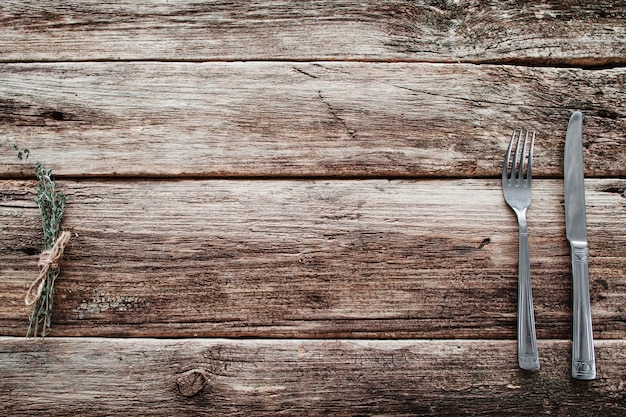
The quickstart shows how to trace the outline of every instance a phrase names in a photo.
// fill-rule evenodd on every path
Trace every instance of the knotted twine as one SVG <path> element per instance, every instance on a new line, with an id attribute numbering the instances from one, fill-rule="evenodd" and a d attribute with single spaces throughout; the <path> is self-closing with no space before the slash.
<path id="1" fill-rule="evenodd" d="M 41 295 L 42 292 L 45 285 L 45 280 L 47 275 L 50 270 L 58 270 L 60 266 L 60 262 L 63 256 L 64 250 L 70 239 L 71 235 L 69 231 L 62 231 L 52 248 L 41 253 L 38 265 L 39 267 L 39 276 L 33 281 L 28 290 L 25 299 L 25 304 L 28 306 L 35 304 Z"/>

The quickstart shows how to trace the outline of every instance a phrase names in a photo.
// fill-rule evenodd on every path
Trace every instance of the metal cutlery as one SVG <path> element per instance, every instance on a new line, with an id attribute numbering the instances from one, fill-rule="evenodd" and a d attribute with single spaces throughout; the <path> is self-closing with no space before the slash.
<path id="1" fill-rule="evenodd" d="M 588 245 L 586 229 L 585 197 L 584 186 L 584 170 L 582 150 L 582 116 L 581 112 L 574 112 L 570 118 L 566 135 L 564 162 L 564 186 L 566 225 L 566 235 L 571 247 L 572 270 L 573 280 L 573 333 L 572 356 L 572 378 L 590 380 L 596 378 L 596 371 L 592 327 L 589 288 L 588 263 Z"/>
<path id="2" fill-rule="evenodd" d="M 540 367 L 539 362 L 531 287 L 528 236 L 526 212 L 532 200 L 531 185 L 532 157 L 534 145 L 535 132 L 526 131 L 525 135 L 520 129 L 519 135 L 515 130 L 512 134 L 505 158 L 502 176 L 502 187 L 505 200 L 517 216 L 519 228 L 518 298 L 518 313 L 517 328 L 518 350 L 518 361 L 520 368 L 527 370 L 536 370 Z M 526 158 L 527 148 L 529 157 Z M 514 149 L 513 159 L 511 157 Z"/>

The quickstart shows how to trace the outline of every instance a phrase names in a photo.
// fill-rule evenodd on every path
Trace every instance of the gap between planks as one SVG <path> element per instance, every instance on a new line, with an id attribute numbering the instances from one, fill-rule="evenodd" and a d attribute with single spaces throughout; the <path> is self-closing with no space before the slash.
<path id="1" fill-rule="evenodd" d="M 342 58 L 334 59 L 326 57 L 299 58 L 284 59 L 278 58 L 274 59 L 270 58 L 210 59 L 189 59 L 139 58 L 107 59 L 80 59 L 18 60 L 0 60 L 0 64 L 64 64 L 119 63 L 192 63 L 202 64 L 219 63 L 277 63 L 282 64 L 323 63 L 343 63 L 384 64 L 425 64 L 462 65 L 466 64 L 480 66 L 485 65 L 557 69 L 577 69 L 593 71 L 622 68 L 626 67 L 626 58 L 621 57 L 611 58 L 604 58 L 594 61 L 590 59 L 576 59 L 528 58 L 519 59 L 509 58 L 486 60 L 442 60 L 371 58 L 367 59 L 357 58 Z"/>

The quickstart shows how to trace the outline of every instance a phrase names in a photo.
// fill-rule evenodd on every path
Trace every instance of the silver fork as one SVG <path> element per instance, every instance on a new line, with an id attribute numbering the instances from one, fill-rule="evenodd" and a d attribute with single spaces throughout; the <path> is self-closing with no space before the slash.
<path id="1" fill-rule="evenodd" d="M 531 185 L 532 157 L 534 145 L 535 132 L 530 133 L 527 129 L 525 136 L 521 129 L 519 135 L 513 131 L 506 155 L 502 175 L 502 187 L 505 200 L 517 215 L 519 227 L 519 254 L 518 277 L 518 313 L 517 328 L 518 350 L 518 361 L 520 368 L 528 370 L 539 370 L 539 361 L 536 335 L 530 276 L 530 266 L 526 212 L 532 200 Z M 510 159 L 513 148 L 515 149 L 514 158 Z M 525 165 L 526 153 L 529 146 L 527 162 Z"/>

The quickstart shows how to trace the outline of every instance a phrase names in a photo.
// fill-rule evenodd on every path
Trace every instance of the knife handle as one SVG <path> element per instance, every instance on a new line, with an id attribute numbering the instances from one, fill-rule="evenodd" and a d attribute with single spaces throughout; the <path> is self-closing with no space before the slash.
<path id="1" fill-rule="evenodd" d="M 530 275 L 530 264 L 528 234 L 525 223 L 520 223 L 519 236 L 519 255 L 518 278 L 518 318 L 517 327 L 518 349 L 518 364 L 520 368 L 527 370 L 536 370 L 540 368 L 536 334 Z"/>
<path id="2" fill-rule="evenodd" d="M 582 242 L 571 242 L 571 249 L 573 284 L 573 333 L 572 356 L 572 377 L 576 379 L 591 380 L 596 378 L 596 372 L 592 327 L 589 287 L 588 260 L 588 251 L 587 244 Z"/>

